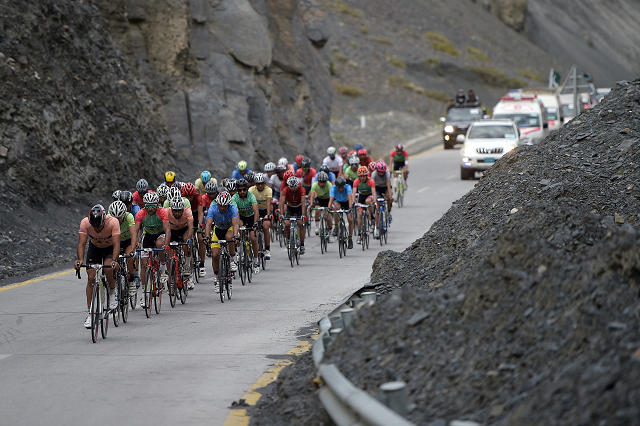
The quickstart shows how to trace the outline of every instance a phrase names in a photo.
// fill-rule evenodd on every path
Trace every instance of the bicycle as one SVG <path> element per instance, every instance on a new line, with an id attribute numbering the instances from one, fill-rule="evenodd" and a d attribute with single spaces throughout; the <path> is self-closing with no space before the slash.
<path id="1" fill-rule="evenodd" d="M 117 271 L 114 274 L 116 282 L 116 287 L 118 294 L 118 302 L 119 308 L 113 311 L 113 316 L 114 324 L 117 328 L 119 325 L 120 314 L 124 323 L 128 322 L 128 313 L 131 297 L 137 298 L 137 291 L 135 296 L 129 296 L 129 289 L 127 259 L 134 257 L 134 252 L 129 255 L 119 255 L 118 259 L 119 267 Z"/>
<path id="2" fill-rule="evenodd" d="M 306 227 L 307 236 L 311 238 L 311 228 L 310 224 L 311 220 L 311 214 L 309 210 L 310 208 L 310 195 L 305 195 L 305 210 L 307 213 L 303 216 L 304 222 L 303 222 L 305 229 Z M 307 193 L 308 194 L 308 190 Z"/>
<path id="3" fill-rule="evenodd" d="M 372 206 L 365 204 L 356 203 L 353 208 L 359 208 L 363 209 L 361 219 L 362 221 L 360 235 L 360 242 L 363 251 L 369 248 L 370 222 L 370 216 L 368 208 Z"/>
<path id="4" fill-rule="evenodd" d="M 258 250 L 258 255 L 262 270 L 266 270 L 265 246 L 265 238 L 263 226 L 264 221 L 269 219 L 267 218 L 269 217 L 259 218 L 257 230 Z"/>
<path id="5" fill-rule="evenodd" d="M 240 275 L 242 285 L 244 286 L 246 281 L 251 284 L 253 272 L 253 260 L 251 244 L 249 236 L 249 232 L 252 228 L 243 227 L 239 227 L 240 241 L 237 252 L 238 264 L 238 271 Z"/>
<path id="6" fill-rule="evenodd" d="M 324 254 L 327 250 L 327 246 L 330 236 L 330 232 L 327 226 L 327 221 L 326 217 L 329 209 L 326 207 L 316 207 L 311 210 L 320 210 L 320 219 L 319 232 L 321 253 Z"/>
<path id="7" fill-rule="evenodd" d="M 347 209 L 347 210 L 342 209 L 340 210 L 334 210 L 333 213 L 337 213 L 339 217 L 338 222 L 336 225 L 338 228 L 338 239 L 339 257 L 341 258 L 346 255 L 347 246 L 348 242 L 348 232 L 346 226 L 344 222 L 344 214 L 346 213 L 347 215 L 351 213 L 351 210 Z"/>
<path id="8" fill-rule="evenodd" d="M 378 206 L 378 223 L 377 221 L 379 236 L 380 244 L 382 247 L 384 239 L 384 244 L 388 243 L 387 242 L 387 233 L 389 224 L 388 220 L 388 216 L 386 208 L 386 198 L 377 198 Z"/>
<path id="9" fill-rule="evenodd" d="M 149 318 L 151 314 L 151 302 L 153 301 L 156 314 L 160 314 L 163 287 L 160 280 L 159 262 L 157 258 L 157 253 L 164 251 L 164 249 L 152 248 L 142 248 L 135 251 L 139 253 L 143 252 L 149 254 L 147 261 L 145 280 L 143 287 L 144 300 L 145 304 L 144 308 L 146 317 Z"/>
<path id="10" fill-rule="evenodd" d="M 295 259 L 296 264 L 299 265 L 300 249 L 300 238 L 299 233 L 298 226 L 297 222 L 303 220 L 302 218 L 295 217 L 291 217 L 286 219 L 290 221 L 290 233 L 289 240 L 287 246 L 288 257 L 290 261 L 291 267 L 293 268 Z"/>
<path id="11" fill-rule="evenodd" d="M 187 243 L 181 242 L 170 242 L 169 245 L 171 247 L 170 254 L 170 258 L 168 262 L 169 279 L 168 282 L 170 304 L 173 309 L 175 306 L 179 294 L 180 298 L 181 304 L 185 304 L 188 292 L 188 279 L 186 280 L 183 272 L 186 267 L 184 253 L 181 247 L 187 245 L 192 249 L 193 247 L 190 239 Z"/>
<path id="12" fill-rule="evenodd" d="M 221 302 L 224 303 L 225 291 L 229 300 L 231 300 L 232 292 L 232 285 L 233 273 L 230 268 L 231 262 L 231 256 L 229 251 L 228 244 L 234 242 L 234 240 L 218 240 L 217 243 L 219 243 L 221 247 L 219 258 L 219 271 L 218 275 L 219 283 L 219 293 Z"/>
<path id="13" fill-rule="evenodd" d="M 394 174 L 396 178 L 395 181 L 395 189 L 397 198 L 397 202 L 399 207 L 403 207 L 404 194 L 406 190 L 406 184 L 403 171 L 399 170 L 394 170 Z"/>
<path id="14" fill-rule="evenodd" d="M 199 283 L 199 268 L 198 266 L 203 259 L 200 258 L 199 247 L 199 243 L 197 235 L 200 234 L 204 235 L 203 226 L 201 223 L 195 230 L 196 237 L 194 238 L 195 244 L 192 244 L 192 263 L 190 266 L 192 274 L 195 279 L 196 283 Z"/>
<path id="15" fill-rule="evenodd" d="M 105 288 L 106 278 L 103 269 L 112 267 L 108 265 L 96 264 L 81 264 L 79 268 L 92 269 L 96 270 L 96 274 L 93 286 L 90 311 L 91 321 L 92 342 L 96 344 L 98 333 L 98 324 L 100 324 L 102 338 L 106 339 L 108 330 L 110 309 L 108 308 L 109 304 L 109 293 Z M 80 269 L 76 269 L 76 276 L 81 280 Z"/>

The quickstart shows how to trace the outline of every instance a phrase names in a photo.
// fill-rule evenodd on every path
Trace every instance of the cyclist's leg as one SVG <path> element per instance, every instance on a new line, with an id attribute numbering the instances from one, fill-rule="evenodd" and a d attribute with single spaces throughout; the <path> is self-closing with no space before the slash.
<path id="1" fill-rule="evenodd" d="M 258 259 L 258 246 L 257 235 L 256 231 L 252 230 L 251 230 L 249 234 L 249 238 L 252 246 L 252 250 L 254 255 L 254 260 Z"/>
<path id="2" fill-rule="evenodd" d="M 216 228 L 214 227 L 211 237 L 212 267 L 216 275 L 218 274 L 219 262 L 219 258 L 221 247 L 219 243 L 217 242 L 218 240 Z"/>
<path id="3" fill-rule="evenodd" d="M 203 259 L 205 259 L 206 255 L 206 248 L 204 243 L 203 234 L 200 230 L 196 230 L 196 241 L 194 241 L 194 245 L 198 244 L 197 245 L 197 249 L 198 247 L 200 261 L 203 262 Z"/>
<path id="4" fill-rule="evenodd" d="M 166 273 L 167 269 L 166 268 L 166 258 L 164 250 L 163 252 L 159 252 L 160 266 L 160 272 L 162 273 Z M 159 249 L 162 248 L 165 244 L 165 234 L 160 234 L 156 240 L 155 247 Z"/>
<path id="5" fill-rule="evenodd" d="M 296 223 L 298 223 L 298 227 L 300 231 L 300 239 L 301 245 L 304 245 L 305 237 L 304 220 L 300 220 Z"/>
<path id="6" fill-rule="evenodd" d="M 230 254 L 232 258 L 235 258 L 236 250 L 235 244 L 234 242 L 230 242 L 228 245 Z M 226 240 L 231 241 L 233 241 L 233 236 L 234 238 L 233 231 L 233 227 L 230 227 L 227 231 L 225 237 Z"/>
<path id="7" fill-rule="evenodd" d="M 103 259 L 100 255 L 98 247 L 94 246 L 90 241 L 87 251 L 85 264 L 94 264 L 101 263 Z M 87 306 L 90 309 L 93 292 L 93 283 L 95 279 L 96 275 L 96 270 L 90 268 L 86 270 L 88 279 L 86 288 Z"/>
<path id="8" fill-rule="evenodd" d="M 358 207 L 357 210 L 357 223 L 358 231 L 359 235 L 362 229 L 362 221 L 363 209 L 362 207 Z"/>

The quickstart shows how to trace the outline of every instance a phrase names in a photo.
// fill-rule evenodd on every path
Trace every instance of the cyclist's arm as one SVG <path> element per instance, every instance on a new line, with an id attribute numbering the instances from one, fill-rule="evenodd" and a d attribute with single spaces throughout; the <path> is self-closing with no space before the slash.
<path id="1" fill-rule="evenodd" d="M 393 151 L 392 151 L 389 157 L 389 165 L 393 167 L 394 161 L 393 157 L 394 159 Z"/>
<path id="2" fill-rule="evenodd" d="M 140 245 L 139 238 L 139 234 L 141 226 L 141 223 L 139 222 L 138 221 L 135 225 L 135 231 L 134 229 L 135 236 L 135 240 L 133 240 L 134 236 L 134 234 L 132 234 L 132 243 L 136 242 L 135 243 L 135 247 L 138 248 Z"/>
<path id="3" fill-rule="evenodd" d="M 267 209 L 267 215 L 271 215 L 271 211 L 272 197 L 268 197 L 266 202 L 267 204 L 266 211 Z"/>
<path id="4" fill-rule="evenodd" d="M 375 185 L 371 188 L 372 190 L 372 198 L 373 196 L 372 200 L 374 200 L 374 203 L 376 199 L 377 201 L 376 190 Z"/>
<path id="5" fill-rule="evenodd" d="M 204 219 L 203 210 L 202 200 L 200 204 L 198 207 L 198 224 L 204 223 Z"/>
<path id="6" fill-rule="evenodd" d="M 135 247 L 135 242 L 138 241 L 136 230 L 136 226 L 134 225 L 133 225 L 129 227 L 129 231 L 131 236 L 131 242 L 133 247 Z"/>
<path id="7" fill-rule="evenodd" d="M 349 194 L 348 193 L 348 198 L 349 208 L 350 210 L 353 206 L 355 197 L 354 197 L 353 193 Z"/>
<path id="8" fill-rule="evenodd" d="M 253 210 L 254 214 L 254 223 L 257 225 L 259 221 L 260 216 L 259 215 L 259 211 L 257 203 L 252 205 Z"/>
<path id="9" fill-rule="evenodd" d="M 171 235 L 170 223 L 168 220 L 163 222 L 163 227 L 165 235 L 165 243 L 166 245 L 169 240 Z"/>
<path id="10" fill-rule="evenodd" d="M 329 204 L 329 209 L 333 209 L 333 206 L 335 202 L 335 200 L 333 196 L 330 196 L 328 206 Z"/>
<path id="11" fill-rule="evenodd" d="M 234 237 L 239 236 L 239 230 L 238 232 L 239 224 L 239 218 L 237 217 L 233 217 L 232 220 L 232 230 Z"/>
<path id="12" fill-rule="evenodd" d="M 85 249 L 88 239 L 88 234 L 84 233 L 80 233 L 79 235 L 77 251 L 77 259 L 79 262 L 79 264 L 82 264 L 84 259 L 84 255 Z"/>
<path id="13" fill-rule="evenodd" d="M 205 237 L 207 237 L 208 238 L 211 234 L 211 230 L 213 222 L 213 219 L 211 218 L 207 218 L 206 220 L 205 233 Z"/>
<path id="14" fill-rule="evenodd" d="M 119 234 L 112 235 L 111 239 L 112 239 L 113 250 L 112 257 L 112 262 L 116 262 L 117 259 L 120 254 L 120 234 L 118 233 Z"/>
<path id="15" fill-rule="evenodd" d="M 194 222 L 193 217 L 188 219 L 187 220 L 188 229 L 187 236 L 187 240 L 192 240 L 193 238 L 193 226 Z"/>
<path id="16" fill-rule="evenodd" d="M 314 200 L 316 196 L 316 192 L 315 191 L 311 191 L 309 194 L 309 203 L 312 208 L 314 204 Z"/>

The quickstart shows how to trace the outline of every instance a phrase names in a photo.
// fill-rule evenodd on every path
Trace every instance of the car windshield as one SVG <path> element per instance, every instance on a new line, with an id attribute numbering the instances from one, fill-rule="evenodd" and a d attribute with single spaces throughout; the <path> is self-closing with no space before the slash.
<path id="1" fill-rule="evenodd" d="M 521 128 L 534 127 L 540 127 L 540 120 L 538 114 L 522 114 L 524 113 L 516 114 L 504 114 L 495 114 L 493 119 L 511 119 L 515 121 L 517 125 Z"/>
<path id="2" fill-rule="evenodd" d="M 478 108 L 453 108 L 448 111 L 447 121 L 474 121 L 483 117 L 483 113 L 482 109 Z"/>
<path id="3" fill-rule="evenodd" d="M 555 108 L 546 108 L 548 120 L 558 120 L 558 116 L 557 109 Z"/>
<path id="4" fill-rule="evenodd" d="M 574 115 L 574 108 L 572 104 L 565 104 L 561 106 L 563 116 L 566 117 L 573 117 Z"/>
<path id="5" fill-rule="evenodd" d="M 511 125 L 483 125 L 481 126 L 473 126 L 469 132 L 469 139 L 516 139 L 516 133 L 514 127 Z"/>

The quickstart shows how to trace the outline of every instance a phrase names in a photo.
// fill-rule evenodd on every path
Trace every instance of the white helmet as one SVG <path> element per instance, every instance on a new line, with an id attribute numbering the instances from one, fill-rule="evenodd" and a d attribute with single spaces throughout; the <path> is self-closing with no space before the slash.
<path id="1" fill-rule="evenodd" d="M 270 163 L 266 163 L 264 167 L 264 172 L 271 172 L 275 171 L 276 165 L 272 162 L 268 162 Z"/>
<path id="2" fill-rule="evenodd" d="M 280 165 L 286 167 L 288 166 L 288 160 L 284 157 L 283 157 L 278 160 L 278 165 Z"/>
<path id="3" fill-rule="evenodd" d="M 180 188 L 176 186 L 172 186 L 169 190 L 169 194 L 168 198 L 171 200 L 178 198 L 182 198 L 181 190 Z"/>
<path id="4" fill-rule="evenodd" d="M 266 181 L 267 176 L 263 173 L 257 173 L 254 178 L 254 182 L 257 184 L 261 183 L 265 183 Z"/>
<path id="5" fill-rule="evenodd" d="M 126 206 L 123 202 L 118 200 L 119 201 L 115 201 L 109 206 L 108 213 L 111 216 L 118 218 L 124 217 L 126 212 Z"/>
<path id="6" fill-rule="evenodd" d="M 171 200 L 171 209 L 174 210 L 184 210 L 185 206 L 184 200 L 181 198 L 176 198 Z"/>
<path id="7" fill-rule="evenodd" d="M 144 204 L 158 204 L 159 202 L 159 197 L 157 193 L 153 192 L 148 192 L 143 196 L 143 200 Z"/>
<path id="8" fill-rule="evenodd" d="M 156 191 L 160 199 L 161 198 L 168 199 L 170 188 L 165 184 L 161 184 L 157 189 L 157 191 Z"/>
<path id="9" fill-rule="evenodd" d="M 336 148 L 332 146 L 327 149 L 327 154 L 331 156 L 331 155 L 335 155 L 336 151 Z"/>

